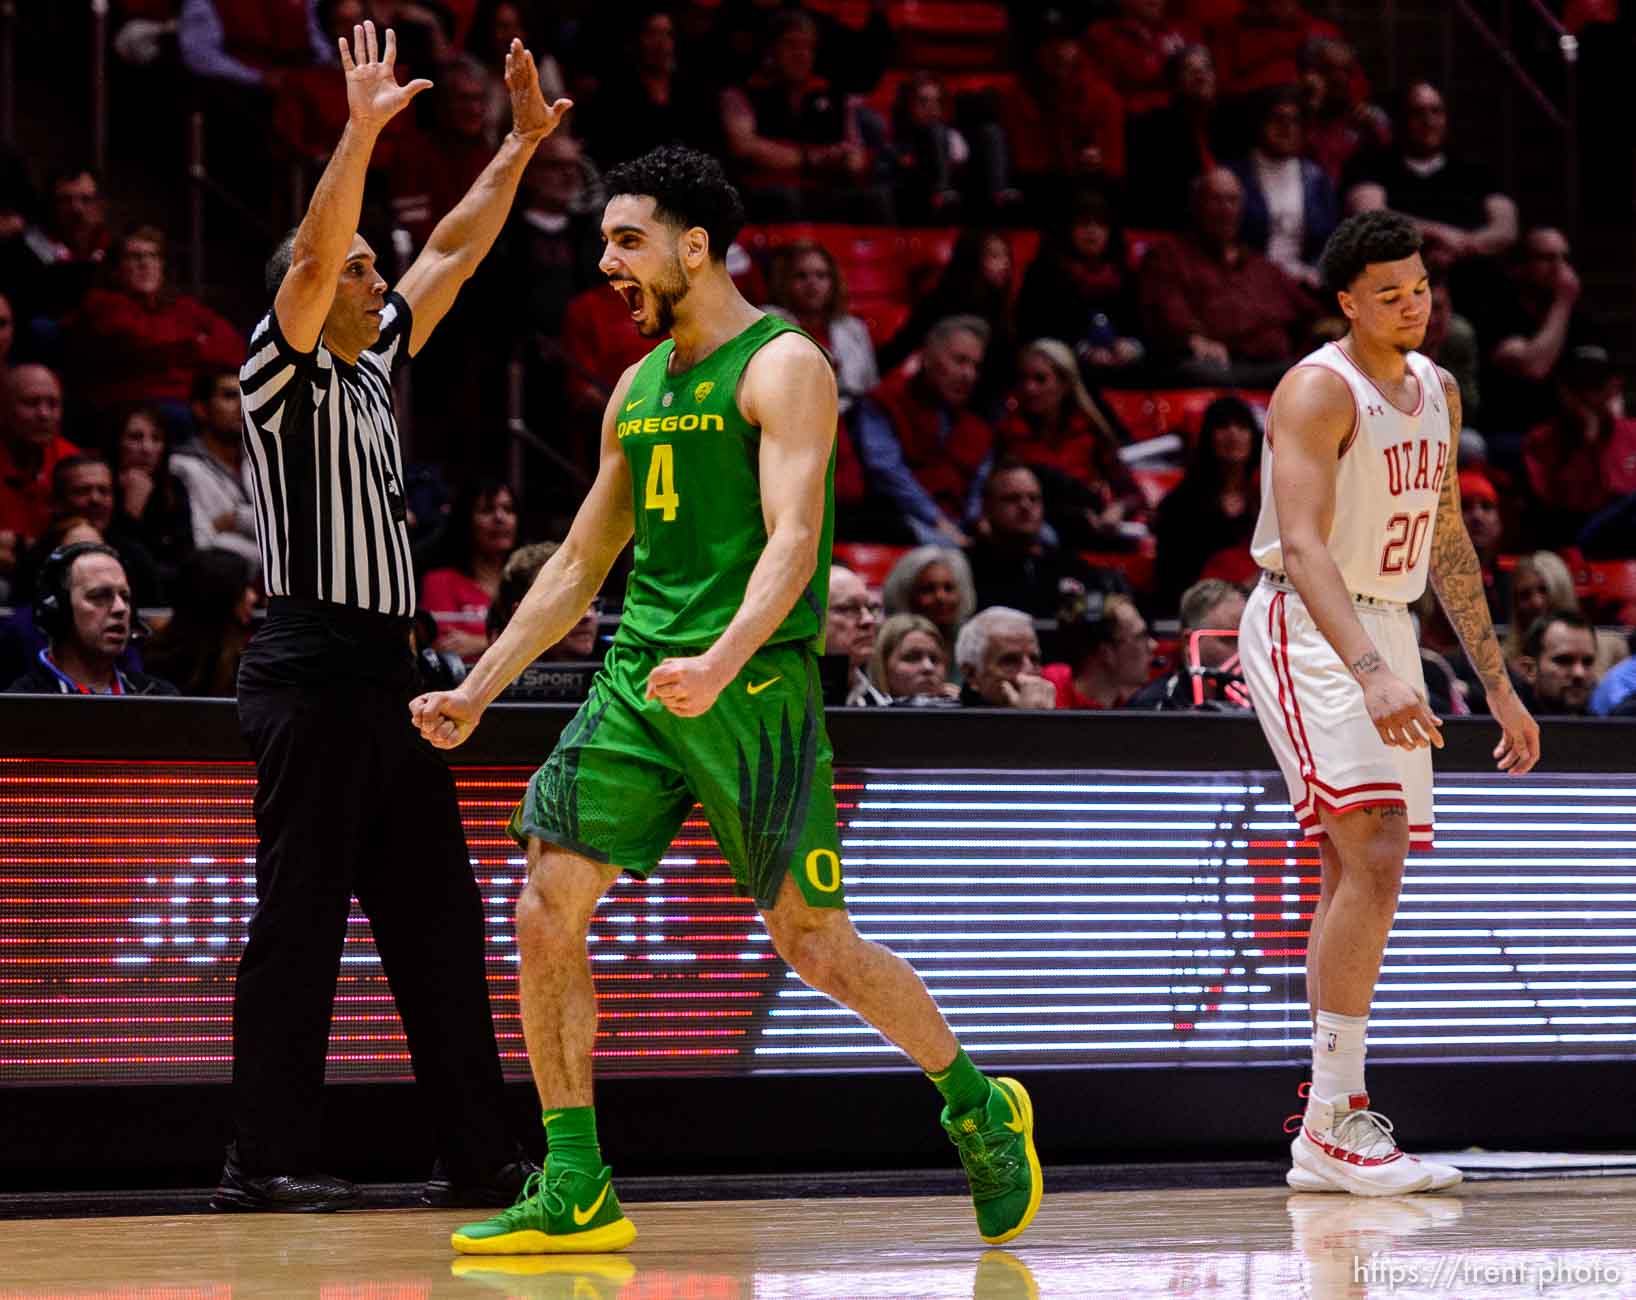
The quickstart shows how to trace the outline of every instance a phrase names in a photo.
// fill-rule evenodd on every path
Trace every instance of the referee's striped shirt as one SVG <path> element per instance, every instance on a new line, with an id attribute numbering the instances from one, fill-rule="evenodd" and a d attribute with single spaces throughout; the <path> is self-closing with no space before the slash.
<path id="1" fill-rule="evenodd" d="M 385 299 L 379 340 L 352 365 L 333 355 L 320 340 L 313 352 L 298 353 L 285 338 L 271 310 L 252 333 L 249 358 L 240 372 L 246 453 L 250 467 L 258 540 L 268 594 L 332 602 L 394 616 L 414 614 L 416 593 L 406 521 L 402 458 L 390 387 L 392 365 L 405 350 L 411 329 L 411 308 L 394 292 Z"/>

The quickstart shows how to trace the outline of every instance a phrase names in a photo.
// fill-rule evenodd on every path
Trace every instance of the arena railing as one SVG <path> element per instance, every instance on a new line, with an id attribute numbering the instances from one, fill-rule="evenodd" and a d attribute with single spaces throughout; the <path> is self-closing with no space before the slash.
<path id="1" fill-rule="evenodd" d="M 1563 84 L 1560 104 L 1525 69 L 1516 54 L 1518 24 L 1512 0 L 1500 0 L 1498 32 L 1469 0 L 1455 0 L 1452 7 L 1467 27 L 1494 53 L 1517 88 L 1535 105 L 1542 117 L 1561 135 L 1562 191 L 1562 223 L 1571 240 L 1579 233 L 1580 165 L 1579 126 L 1579 40 L 1541 0 L 1523 0 L 1530 22 L 1542 24 L 1554 39 L 1561 60 Z M 1515 192 L 1518 151 L 1516 112 L 1512 94 L 1500 93 L 1499 100 L 1505 171 L 1504 182 L 1509 190 Z"/>

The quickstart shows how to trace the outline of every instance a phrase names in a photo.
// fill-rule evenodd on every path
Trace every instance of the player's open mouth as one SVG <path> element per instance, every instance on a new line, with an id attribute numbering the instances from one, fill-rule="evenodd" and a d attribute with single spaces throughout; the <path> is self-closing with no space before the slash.
<path id="1" fill-rule="evenodd" d="M 632 318 L 636 319 L 641 315 L 643 303 L 643 293 L 640 285 L 633 281 L 626 280 L 611 282 L 611 286 L 623 299 Z"/>

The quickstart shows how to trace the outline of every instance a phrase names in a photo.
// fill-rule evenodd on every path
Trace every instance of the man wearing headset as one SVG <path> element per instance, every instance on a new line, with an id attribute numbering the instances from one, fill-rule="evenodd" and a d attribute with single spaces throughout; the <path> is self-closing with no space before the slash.
<path id="1" fill-rule="evenodd" d="M 115 549 L 100 543 L 83 542 L 59 548 L 48 557 L 39 573 L 34 610 L 35 624 L 48 639 L 48 648 L 39 652 L 36 666 L 9 685 L 8 693 L 88 695 L 177 695 L 176 687 L 160 678 L 119 669 L 115 661 L 123 654 L 138 623 L 124 568 Z"/>

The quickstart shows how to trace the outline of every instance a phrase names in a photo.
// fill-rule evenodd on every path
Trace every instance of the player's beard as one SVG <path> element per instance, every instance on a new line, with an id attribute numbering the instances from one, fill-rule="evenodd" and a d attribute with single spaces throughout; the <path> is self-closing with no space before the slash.
<path id="1" fill-rule="evenodd" d="M 674 327 L 676 305 L 686 297 L 691 287 L 686 271 L 679 258 L 673 256 L 670 264 L 666 271 L 644 290 L 652 302 L 651 316 L 647 322 L 638 325 L 639 333 L 646 337 L 662 337 L 668 335 Z"/>

